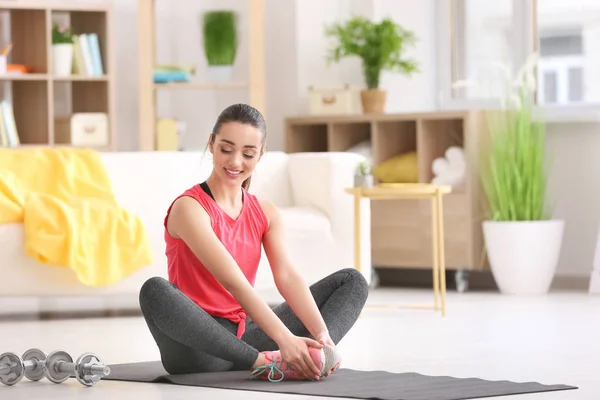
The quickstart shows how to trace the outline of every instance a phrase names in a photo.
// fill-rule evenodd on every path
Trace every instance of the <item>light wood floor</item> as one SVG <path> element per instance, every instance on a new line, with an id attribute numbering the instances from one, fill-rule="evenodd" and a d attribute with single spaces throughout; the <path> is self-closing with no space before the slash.
<path id="1" fill-rule="evenodd" d="M 452 293 L 448 293 L 448 315 L 444 318 L 430 311 L 416 310 L 376 310 L 367 308 L 353 329 L 340 344 L 344 359 L 343 367 L 366 370 L 381 369 L 393 372 L 412 372 L 460 377 L 477 377 L 494 380 L 535 381 L 547 384 L 567 384 L 579 386 L 580 390 L 505 397 L 509 399 L 537 400 L 553 399 L 600 400 L 600 297 L 581 293 L 561 292 L 542 297 L 510 297 L 492 293 Z M 159 359 L 157 349 L 142 319 L 137 317 L 124 318 L 12 322 L 0 322 L 0 353 L 10 351 L 21 354 L 29 348 L 36 347 L 48 352 L 58 349 L 67 351 L 75 358 L 83 352 L 95 352 L 108 363 L 134 362 Z M 286 395 L 232 391 L 170 385 L 102 381 L 92 388 L 85 388 L 72 379 L 58 386 L 48 381 L 30 382 L 25 379 L 12 387 L 0 386 L 0 399 L 119 399 L 134 395 L 136 399 L 238 399 L 280 399 Z M 433 296 L 428 290 L 377 289 L 372 294 L 367 305 L 431 301 Z M 315 397 L 287 396 L 291 399 L 318 399 Z"/>

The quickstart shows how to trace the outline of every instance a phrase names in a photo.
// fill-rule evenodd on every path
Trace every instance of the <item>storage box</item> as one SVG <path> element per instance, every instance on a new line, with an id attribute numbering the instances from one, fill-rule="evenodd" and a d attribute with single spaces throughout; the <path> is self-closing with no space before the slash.
<path id="1" fill-rule="evenodd" d="M 71 117 L 63 118 L 57 118 L 55 121 L 55 143 L 60 144 L 69 144 L 74 146 L 89 147 L 102 147 L 110 145 L 109 144 L 108 117 L 106 113 L 74 113 Z"/>
<path id="2" fill-rule="evenodd" d="M 308 90 L 309 94 L 309 113 L 315 115 L 354 114 L 361 113 L 360 94 L 360 89 L 356 86 L 347 84 L 343 86 L 333 87 L 323 87 L 309 86 Z"/>

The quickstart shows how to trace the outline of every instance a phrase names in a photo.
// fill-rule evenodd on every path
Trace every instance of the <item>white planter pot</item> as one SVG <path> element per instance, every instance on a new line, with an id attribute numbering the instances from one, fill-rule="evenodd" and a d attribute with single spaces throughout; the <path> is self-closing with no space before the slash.
<path id="1" fill-rule="evenodd" d="M 73 62 L 73 45 L 66 43 L 64 44 L 55 44 L 52 46 L 53 52 L 53 60 L 54 70 L 53 72 L 55 76 L 67 76 L 71 75 Z"/>
<path id="2" fill-rule="evenodd" d="M 225 66 L 209 66 L 208 68 L 209 78 L 211 82 L 222 83 L 226 82 L 230 82 L 232 78 L 233 66 L 223 65 Z"/>
<path id="3" fill-rule="evenodd" d="M 555 273 L 562 245 L 564 226 L 564 220 L 549 220 L 547 221 L 525 221 L 507 222 L 485 221 L 483 225 L 484 238 L 491 269 L 496 282 L 501 292 L 505 294 L 530 295 L 544 294 L 548 292 Z"/>
<path id="4" fill-rule="evenodd" d="M 371 175 L 354 175 L 354 187 L 362 187 L 369 188 L 373 186 L 373 176 Z"/>

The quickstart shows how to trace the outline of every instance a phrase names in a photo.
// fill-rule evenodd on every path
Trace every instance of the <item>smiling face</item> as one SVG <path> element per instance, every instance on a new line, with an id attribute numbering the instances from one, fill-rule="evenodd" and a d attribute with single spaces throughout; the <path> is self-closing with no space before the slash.
<path id="1" fill-rule="evenodd" d="M 245 124 L 236 122 L 228 122 L 221 125 L 219 132 L 214 136 L 214 140 L 210 140 L 209 147 L 213 155 L 214 171 L 223 183 L 234 185 L 240 185 L 251 175 L 264 152 L 263 133 L 258 129 L 249 124 Z"/>

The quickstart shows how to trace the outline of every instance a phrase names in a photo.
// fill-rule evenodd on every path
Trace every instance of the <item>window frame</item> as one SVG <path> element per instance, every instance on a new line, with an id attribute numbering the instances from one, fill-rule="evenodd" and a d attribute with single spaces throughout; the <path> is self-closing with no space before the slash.
<path id="1" fill-rule="evenodd" d="M 455 94 L 461 89 L 452 88 L 454 72 L 465 67 L 464 57 L 453 57 L 453 54 L 459 54 L 464 51 L 454 38 L 460 35 L 460 30 L 463 25 L 459 19 L 464 18 L 465 0 L 444 0 L 436 1 L 437 43 L 437 62 L 438 66 L 436 79 L 438 84 L 437 95 L 435 100 L 437 108 L 443 110 L 500 107 L 500 99 L 472 99 L 456 98 Z M 511 47 L 515 70 L 524 64 L 528 55 L 538 51 L 537 10 L 537 0 L 512 0 L 512 30 L 514 34 Z M 549 122 L 570 122 L 600 122 L 600 103 L 586 101 L 573 104 L 541 104 L 537 106 L 539 112 L 543 113 Z"/>

